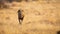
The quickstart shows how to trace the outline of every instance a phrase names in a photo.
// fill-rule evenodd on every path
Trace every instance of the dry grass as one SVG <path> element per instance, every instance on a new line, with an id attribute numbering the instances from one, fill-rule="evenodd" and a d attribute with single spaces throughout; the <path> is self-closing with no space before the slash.
<path id="1" fill-rule="evenodd" d="M 0 34 L 56 34 L 56 32 L 60 30 L 60 8 L 59 10 L 60 6 L 60 3 L 56 3 L 58 2 L 47 4 L 49 3 L 37 1 L 36 3 L 36 1 L 32 2 L 24 2 L 24 1 L 20 3 L 16 2 L 13 2 L 10 7 L 11 8 L 7 9 L 0 10 Z M 22 9 L 24 11 L 25 15 L 24 20 L 23 21 L 21 26 L 18 21 L 17 14 L 18 9 Z"/>

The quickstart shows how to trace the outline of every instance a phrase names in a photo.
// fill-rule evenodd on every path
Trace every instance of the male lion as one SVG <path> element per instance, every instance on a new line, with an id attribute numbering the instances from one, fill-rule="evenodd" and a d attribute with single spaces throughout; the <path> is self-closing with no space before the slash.
<path id="1" fill-rule="evenodd" d="M 24 15 L 23 10 L 18 10 L 18 19 L 20 24 L 21 24 L 24 18 Z"/>

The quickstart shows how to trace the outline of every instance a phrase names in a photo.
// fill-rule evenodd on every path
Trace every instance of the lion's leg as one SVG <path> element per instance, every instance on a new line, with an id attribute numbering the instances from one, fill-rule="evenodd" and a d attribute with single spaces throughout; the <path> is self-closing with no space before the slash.
<path id="1" fill-rule="evenodd" d="M 18 20 L 21 25 L 21 20 L 19 18 Z"/>

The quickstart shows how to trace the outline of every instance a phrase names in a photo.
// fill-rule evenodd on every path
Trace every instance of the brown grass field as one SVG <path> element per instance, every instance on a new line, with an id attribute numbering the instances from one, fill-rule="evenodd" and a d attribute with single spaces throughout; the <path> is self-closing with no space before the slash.
<path id="1" fill-rule="evenodd" d="M 49 2 L 51 3 L 46 2 L 48 1 L 39 0 L 41 1 L 34 1 L 26 2 L 24 1 L 20 2 L 16 2 L 10 3 L 10 7 L 7 9 L 0 9 L 0 34 L 57 34 L 57 31 L 60 31 L 60 0 L 58 1 L 59 0 L 53 1 L 55 0 Z M 19 24 L 18 19 L 17 11 L 20 9 L 22 9 L 24 12 L 24 19 L 22 23 L 23 24 Z"/>

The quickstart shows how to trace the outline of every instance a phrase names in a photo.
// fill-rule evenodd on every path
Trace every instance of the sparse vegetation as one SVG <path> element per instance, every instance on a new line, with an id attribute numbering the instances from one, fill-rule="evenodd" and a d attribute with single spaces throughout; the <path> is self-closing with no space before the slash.
<path id="1" fill-rule="evenodd" d="M 6 0 L 0 0 L 0 8 L 8 8 L 8 5 L 6 4 Z"/>
<path id="2" fill-rule="evenodd" d="M 36 2 L 34 1 L 34 2 L 30 1 L 30 2 L 25 2 L 25 0 L 20 2 L 16 2 L 16 0 L 15 0 L 15 2 L 12 1 L 12 3 L 10 3 L 10 4 L 13 4 L 13 6 L 11 6 L 11 9 L 2 9 L 2 10 L 0 10 L 0 34 L 56 34 L 57 32 L 56 31 L 60 30 L 60 9 L 59 8 L 60 8 L 60 3 L 58 4 L 57 3 L 53 3 L 51 2 L 50 4 L 47 3 L 47 1 L 45 2 L 43 0 L 40 0 Z M 22 9 L 24 11 L 24 20 L 23 20 L 22 25 L 19 24 L 19 22 L 18 22 L 18 13 L 17 12 L 19 9 Z M 5 4 L 5 3 L 3 5 L 6 5 L 7 3 Z M 6 6 L 3 6 L 6 7 Z M 57 25 L 59 25 L 57 26 Z M 9 4 L 9 3 L 8 3 Z M 1 4 L 2 5 L 2 4 Z M 51 9 L 52 9 L 52 10 Z M 57 15 L 56 15 L 57 14 Z M 56 25 L 55 24 L 56 24 Z M 2 31 L 3 30 L 3 31 Z"/>

